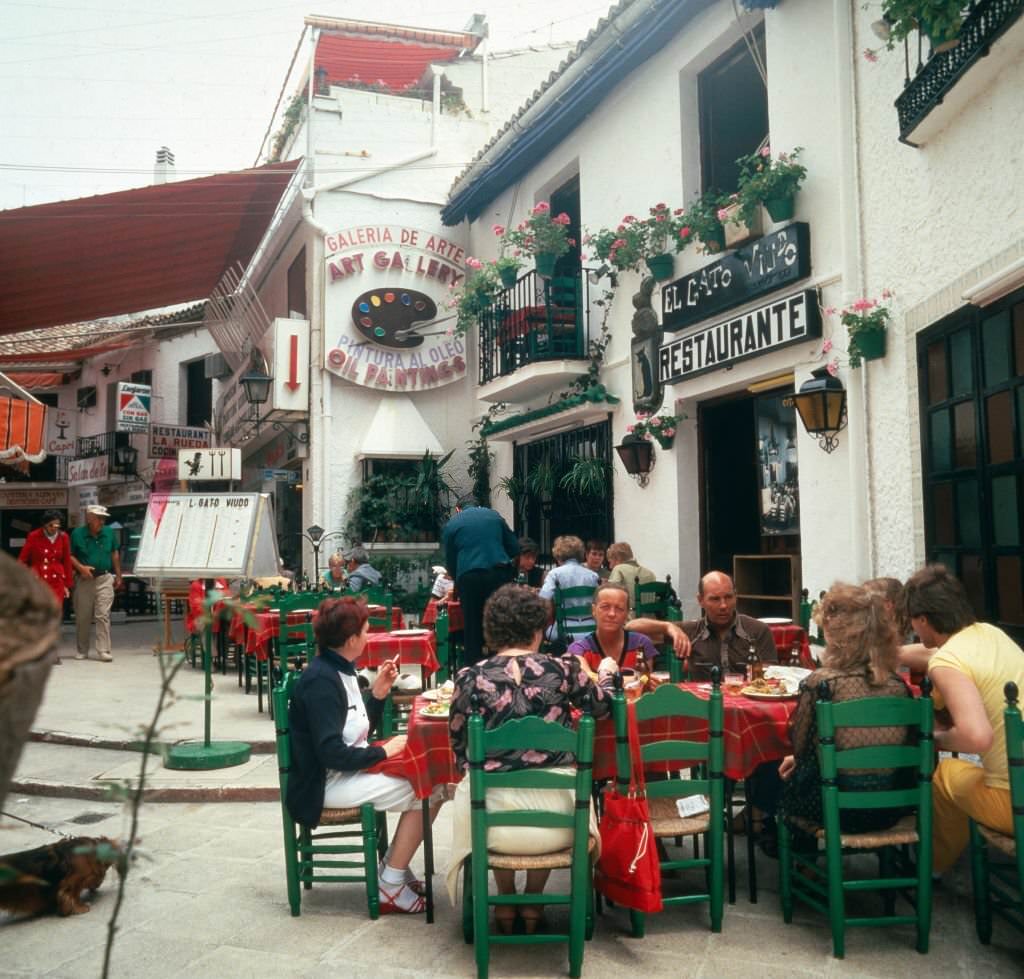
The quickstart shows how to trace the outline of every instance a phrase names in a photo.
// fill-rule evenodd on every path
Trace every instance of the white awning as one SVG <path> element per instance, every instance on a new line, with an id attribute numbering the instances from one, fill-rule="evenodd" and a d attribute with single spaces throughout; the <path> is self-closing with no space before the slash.
<path id="1" fill-rule="evenodd" d="M 445 451 L 409 397 L 405 396 L 387 396 L 382 399 L 357 453 L 357 458 L 393 458 L 420 459 L 425 452 L 441 456 Z"/>

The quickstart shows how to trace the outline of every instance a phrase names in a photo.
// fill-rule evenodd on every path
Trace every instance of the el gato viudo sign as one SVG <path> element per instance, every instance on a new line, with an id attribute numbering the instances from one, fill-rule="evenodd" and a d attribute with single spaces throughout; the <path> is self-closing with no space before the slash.
<path id="1" fill-rule="evenodd" d="M 465 250 L 442 232 L 397 225 L 363 225 L 325 236 L 327 288 L 325 342 L 325 365 L 333 374 L 359 385 L 408 393 L 440 387 L 466 375 L 465 343 L 449 333 L 455 317 L 447 307 L 450 291 L 464 282 Z"/>

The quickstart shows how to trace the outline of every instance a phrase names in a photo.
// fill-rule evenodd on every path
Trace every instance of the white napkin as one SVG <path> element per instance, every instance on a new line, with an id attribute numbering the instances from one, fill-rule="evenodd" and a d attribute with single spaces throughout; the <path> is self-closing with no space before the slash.
<path id="1" fill-rule="evenodd" d="M 705 797 L 701 795 L 681 797 L 676 799 L 676 805 L 680 818 L 690 818 L 709 811 L 710 807 L 709 800 Z"/>
<path id="2" fill-rule="evenodd" d="M 810 674 L 810 670 L 800 667 L 777 665 L 772 665 L 765 668 L 764 673 L 765 679 L 777 679 L 783 682 L 788 693 L 796 693 L 803 678 Z"/>

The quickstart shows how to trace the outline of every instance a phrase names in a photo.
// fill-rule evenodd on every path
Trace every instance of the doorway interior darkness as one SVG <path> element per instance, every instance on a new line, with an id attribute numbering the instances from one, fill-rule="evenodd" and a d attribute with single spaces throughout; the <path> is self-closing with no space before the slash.
<path id="1" fill-rule="evenodd" d="M 763 535 L 761 518 L 762 462 L 758 453 L 758 397 L 743 396 L 700 404 L 698 414 L 700 441 L 700 464 L 699 481 L 701 488 L 700 522 L 701 528 L 701 574 L 717 569 L 732 574 L 733 556 L 775 553 L 800 553 L 800 533 L 781 535 Z M 763 394 L 760 399 L 792 395 L 791 389 Z"/>

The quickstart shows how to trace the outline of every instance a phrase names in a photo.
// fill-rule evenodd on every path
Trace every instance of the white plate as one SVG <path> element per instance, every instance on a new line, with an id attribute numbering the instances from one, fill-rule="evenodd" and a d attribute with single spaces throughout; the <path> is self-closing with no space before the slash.
<path id="1" fill-rule="evenodd" d="M 418 629 L 409 629 L 395 630 L 387 633 L 387 635 L 400 637 L 413 636 L 429 635 L 430 630 L 416 628 Z"/>
<path id="2" fill-rule="evenodd" d="M 763 623 L 770 625 L 789 625 L 793 624 L 793 620 L 791 618 L 779 617 L 762 617 L 757 620 Z"/>
<path id="3" fill-rule="evenodd" d="M 440 691 L 435 688 L 423 690 L 422 694 L 423 698 L 429 701 L 438 701 L 440 698 Z"/>
<path id="4" fill-rule="evenodd" d="M 742 696 L 757 700 L 778 700 L 795 699 L 799 694 L 795 692 L 791 693 L 786 692 L 775 694 L 752 692 L 741 692 Z"/>
<path id="5" fill-rule="evenodd" d="M 442 713 L 429 712 L 426 708 L 420 708 L 418 712 L 419 715 L 427 719 L 442 720 L 447 720 L 449 717 L 449 710 L 442 714 Z"/>

